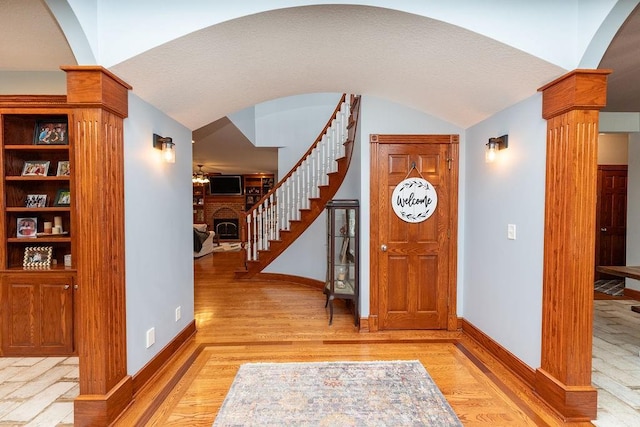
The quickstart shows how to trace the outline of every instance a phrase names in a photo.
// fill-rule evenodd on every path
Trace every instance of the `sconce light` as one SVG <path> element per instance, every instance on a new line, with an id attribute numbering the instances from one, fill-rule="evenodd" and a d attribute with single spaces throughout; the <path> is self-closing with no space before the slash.
<path id="1" fill-rule="evenodd" d="M 506 149 L 508 146 L 508 135 L 502 135 L 504 136 L 488 138 L 490 139 L 486 145 L 485 160 L 488 164 L 489 163 L 494 161 L 499 150 Z"/>
<path id="2" fill-rule="evenodd" d="M 162 137 L 156 134 L 153 134 L 153 147 L 162 151 L 162 156 L 163 160 L 167 163 L 175 163 L 175 145 L 172 141 L 172 137 Z"/>

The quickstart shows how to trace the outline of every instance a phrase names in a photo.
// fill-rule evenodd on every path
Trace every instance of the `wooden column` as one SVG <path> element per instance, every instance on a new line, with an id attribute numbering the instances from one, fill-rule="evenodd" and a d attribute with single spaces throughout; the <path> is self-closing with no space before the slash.
<path id="1" fill-rule="evenodd" d="M 78 426 L 110 425 L 133 398 L 132 378 L 127 374 L 125 296 L 123 119 L 128 115 L 128 91 L 131 87 L 100 66 L 62 67 L 67 73 L 67 101 L 73 109 L 69 131 L 74 139 L 75 188 L 71 189 L 76 211 L 74 229 L 77 245 L 74 255 L 74 263 L 77 268 L 76 306 L 80 388 L 80 394 L 74 405 L 74 424 Z"/>
<path id="2" fill-rule="evenodd" d="M 536 372 L 536 391 L 564 417 L 572 421 L 584 421 L 596 418 L 597 393 L 591 384 L 593 309 L 593 269 L 595 245 L 597 150 L 599 110 L 606 105 L 606 79 L 611 70 L 575 70 L 539 89 L 543 94 L 543 116 L 547 121 L 547 145 L 543 293 L 542 343 L 541 367 Z"/>

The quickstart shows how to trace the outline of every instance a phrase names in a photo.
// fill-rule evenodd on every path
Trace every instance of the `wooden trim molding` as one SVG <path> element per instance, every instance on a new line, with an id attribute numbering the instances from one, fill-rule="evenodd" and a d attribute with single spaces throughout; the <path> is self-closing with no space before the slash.
<path id="1" fill-rule="evenodd" d="M 94 395 L 86 394 L 81 394 L 74 400 L 74 426 L 105 426 L 109 425 L 125 410 L 132 400 L 133 390 L 133 384 L 131 376 L 125 376 L 105 394 Z"/>
<path id="2" fill-rule="evenodd" d="M 133 376 L 133 392 L 135 396 L 149 381 L 155 375 L 159 372 L 161 368 L 169 362 L 173 356 L 177 354 L 179 348 L 184 345 L 187 341 L 195 335 L 197 331 L 195 320 L 193 320 L 171 341 L 139 371 Z"/>
<path id="3" fill-rule="evenodd" d="M 530 388 L 534 388 L 536 371 L 530 367 L 471 323 L 463 318 L 461 319 L 462 327 L 462 331 L 467 335 L 474 340 L 497 359 L 506 367 L 523 380 Z"/>
<path id="4" fill-rule="evenodd" d="M 267 273 L 261 272 L 252 277 L 251 279 L 255 279 L 261 281 L 270 281 L 289 282 L 318 289 L 324 291 L 325 283 L 326 282 L 315 279 L 299 276 L 286 274 L 276 273 Z"/>
<path id="5" fill-rule="evenodd" d="M 597 406 L 595 389 L 591 385 L 594 259 L 595 253 L 595 235 L 598 119 L 600 110 L 606 103 L 606 80 L 610 70 L 575 70 L 541 88 L 543 99 L 542 115 L 547 121 L 547 146 L 543 281 L 543 302 L 541 366 L 536 373 L 535 388 L 539 395 L 568 421 L 587 421 L 596 418 Z"/>
<path id="6" fill-rule="evenodd" d="M 634 289 L 626 288 L 625 286 L 624 291 L 624 296 L 629 297 L 638 301 L 640 301 L 640 291 Z"/>

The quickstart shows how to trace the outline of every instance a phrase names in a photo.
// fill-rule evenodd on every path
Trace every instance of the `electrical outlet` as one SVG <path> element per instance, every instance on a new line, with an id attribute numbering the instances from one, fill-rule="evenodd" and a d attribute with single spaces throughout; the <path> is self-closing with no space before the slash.
<path id="1" fill-rule="evenodd" d="M 153 327 L 146 331 L 146 348 L 148 348 L 152 346 L 155 342 L 155 327 L 154 329 Z"/>
<path id="2" fill-rule="evenodd" d="M 508 224 L 508 229 L 507 238 L 510 240 L 516 240 L 516 225 L 514 224 Z"/>
<path id="3" fill-rule="evenodd" d="M 175 310 L 175 320 L 176 322 L 180 320 L 181 318 L 181 306 L 178 306 Z"/>

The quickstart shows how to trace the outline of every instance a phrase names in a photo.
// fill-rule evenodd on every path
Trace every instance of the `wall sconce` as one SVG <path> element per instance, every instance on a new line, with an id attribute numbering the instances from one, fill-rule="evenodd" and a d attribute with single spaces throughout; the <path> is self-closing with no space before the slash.
<path id="1" fill-rule="evenodd" d="M 162 156 L 163 160 L 167 163 L 175 163 L 175 145 L 172 141 L 172 137 L 162 137 L 156 134 L 153 134 L 153 147 L 162 151 Z"/>
<path id="2" fill-rule="evenodd" d="M 485 159 L 486 163 L 490 163 L 494 161 L 499 150 L 506 149 L 508 146 L 508 135 L 502 135 L 504 136 L 488 138 L 490 139 L 486 145 Z"/>

